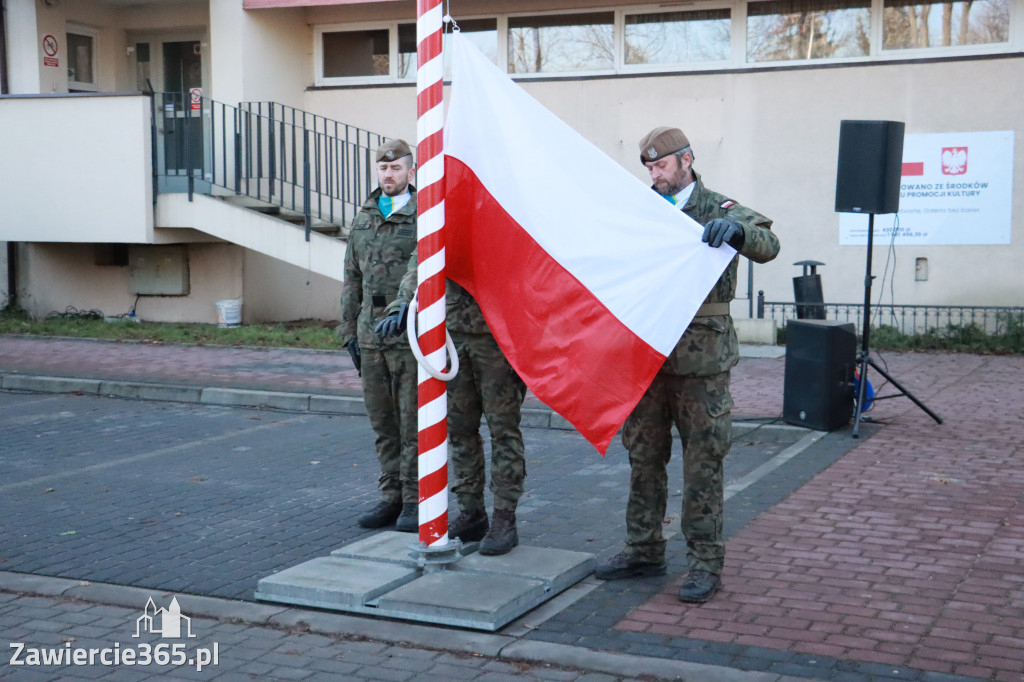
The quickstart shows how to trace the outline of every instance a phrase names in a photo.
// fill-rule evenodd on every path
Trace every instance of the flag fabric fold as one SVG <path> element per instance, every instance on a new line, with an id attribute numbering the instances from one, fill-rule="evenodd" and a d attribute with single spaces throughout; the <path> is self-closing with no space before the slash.
<path id="1" fill-rule="evenodd" d="M 501 349 L 535 396 L 565 418 L 603 454 L 735 253 L 729 246 L 714 250 L 701 242 L 702 228 L 529 96 L 464 38 L 454 35 L 453 76 L 444 138 L 447 277 L 459 283 L 476 298 Z"/>

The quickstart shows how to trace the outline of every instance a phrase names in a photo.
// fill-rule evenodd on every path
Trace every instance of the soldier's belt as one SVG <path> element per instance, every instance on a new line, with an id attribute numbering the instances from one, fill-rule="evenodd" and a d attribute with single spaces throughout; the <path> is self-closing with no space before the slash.
<path id="1" fill-rule="evenodd" d="M 696 313 L 694 317 L 708 317 L 730 315 L 730 304 L 726 302 L 703 303 Z"/>

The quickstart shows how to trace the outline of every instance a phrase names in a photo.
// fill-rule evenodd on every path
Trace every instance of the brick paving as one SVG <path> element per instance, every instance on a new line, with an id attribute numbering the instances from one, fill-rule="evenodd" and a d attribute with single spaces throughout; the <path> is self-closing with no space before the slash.
<path id="1" fill-rule="evenodd" d="M 695 609 L 674 598 L 680 582 L 676 577 L 614 624 L 616 631 L 643 635 L 665 647 L 667 642 L 700 640 L 729 646 L 734 653 L 750 648 L 798 652 L 819 658 L 817 667 L 841 660 L 866 664 L 847 671 L 849 679 L 886 673 L 899 680 L 930 672 L 972 678 L 1018 681 L 1024 679 L 1024 384 L 1024 363 L 1020 357 L 923 354 L 893 356 L 891 374 L 946 420 L 938 426 L 907 399 L 880 402 L 869 414 L 888 425 L 729 538 L 723 591 L 710 603 Z"/>
<path id="2" fill-rule="evenodd" d="M 192 616 L 182 630 L 193 634 L 194 638 L 174 641 L 179 649 L 157 635 L 143 631 L 135 636 L 140 609 L 94 604 L 48 596 L 21 596 L 0 592 L 0 617 L 4 639 L 24 646 L 17 655 L 14 649 L 5 651 L 0 676 L 6 682 L 28 682 L 38 680 L 213 680 L 224 682 L 263 680 L 314 680 L 318 682 L 360 682 L 421 679 L 442 680 L 546 680 L 572 682 L 631 679 L 539 662 L 497 660 L 494 656 L 420 648 L 353 637 L 313 633 L 297 628 L 248 625 Z M 70 656 L 75 650 L 107 650 L 104 663 L 99 653 L 93 655 L 93 664 L 33 665 L 33 655 Z M 191 602 L 183 596 L 181 607 L 187 615 Z M 166 655 L 169 662 L 160 666 L 154 659 Z M 129 649 L 134 653 L 131 665 L 124 664 Z M 191 662 L 202 655 L 205 666 Z"/>
<path id="3" fill-rule="evenodd" d="M 938 426 L 907 398 L 877 401 L 859 441 L 839 430 L 727 502 L 728 551 L 723 591 L 705 606 L 686 606 L 675 599 L 686 552 L 678 538 L 670 540 L 668 577 L 605 583 L 522 637 L 530 640 L 805 677 L 839 680 L 909 679 L 930 682 L 980 679 L 1021 682 L 1024 675 L 1024 357 L 932 353 L 884 353 L 874 358 L 946 421 Z M 0 337 L 0 371 L 200 384 L 341 393 L 357 391 L 358 381 L 345 354 L 113 344 L 60 340 L 42 341 Z M 593 545 L 593 537 L 607 538 L 599 552 L 611 552 L 622 535 L 622 494 L 594 484 L 618 482 L 628 471 L 623 452 L 614 449 L 606 459 L 576 469 L 556 457 L 580 446 L 575 433 L 545 434 L 544 457 L 555 456 L 550 469 L 536 465 L 526 486 L 534 491 L 533 521 L 538 542 Z M 771 423 L 781 415 L 783 359 L 744 359 L 732 374 L 737 416 Z M 579 533 L 558 518 L 590 516 L 606 508 L 608 524 Z M 754 436 L 751 451 L 769 447 Z M 880 375 L 868 375 L 882 394 Z"/>

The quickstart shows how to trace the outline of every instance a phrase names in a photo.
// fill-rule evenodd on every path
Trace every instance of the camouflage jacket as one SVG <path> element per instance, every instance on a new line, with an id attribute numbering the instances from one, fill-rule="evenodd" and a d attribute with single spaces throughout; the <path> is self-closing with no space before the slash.
<path id="1" fill-rule="evenodd" d="M 452 332 L 468 334 L 487 334 L 491 333 L 477 302 L 462 286 L 451 280 L 446 280 L 445 304 L 446 308 L 446 328 Z M 407 272 L 403 277 L 396 300 L 389 307 L 389 312 L 395 309 L 402 303 L 410 301 L 414 295 L 417 284 L 417 254 L 415 249 L 409 259 Z"/>
<path id="2" fill-rule="evenodd" d="M 771 230 L 772 221 L 760 214 L 739 204 L 725 196 L 707 189 L 695 171 L 695 188 L 682 210 L 702 226 L 716 218 L 727 218 L 742 224 L 746 241 L 738 254 L 729 264 L 706 298 L 705 303 L 728 303 L 735 297 L 739 254 L 759 264 L 774 259 L 780 250 L 779 240 Z M 661 368 L 660 373 L 681 376 L 705 376 L 728 370 L 739 361 L 739 346 L 731 315 L 707 316 L 695 317 Z"/>
<path id="3" fill-rule="evenodd" d="M 415 252 L 417 203 L 416 190 L 410 186 L 412 197 L 406 205 L 385 219 L 379 209 L 377 202 L 382 190 L 376 189 L 364 203 L 352 225 L 345 257 L 343 286 L 341 300 L 342 319 L 337 331 L 344 345 L 355 336 L 361 347 L 383 349 L 409 346 L 405 334 L 382 340 L 374 331 L 374 327 L 384 317 L 386 306 L 394 300 L 407 269 L 410 255 Z"/>

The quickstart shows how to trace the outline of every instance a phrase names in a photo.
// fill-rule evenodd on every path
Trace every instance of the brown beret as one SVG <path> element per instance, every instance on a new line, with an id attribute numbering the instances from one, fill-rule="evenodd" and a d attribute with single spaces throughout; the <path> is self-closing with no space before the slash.
<path id="1" fill-rule="evenodd" d="M 376 157 L 376 162 L 390 161 L 413 154 L 408 144 L 403 139 L 392 139 L 382 144 L 378 147 Z"/>
<path id="2" fill-rule="evenodd" d="M 689 146 L 689 140 L 679 128 L 657 127 L 642 138 L 639 143 L 641 163 L 656 161 Z"/>

